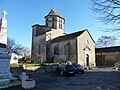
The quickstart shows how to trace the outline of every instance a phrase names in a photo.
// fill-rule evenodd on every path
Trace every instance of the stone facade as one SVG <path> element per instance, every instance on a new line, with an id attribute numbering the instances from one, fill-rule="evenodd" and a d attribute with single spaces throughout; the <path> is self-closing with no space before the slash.
<path id="1" fill-rule="evenodd" d="M 96 66 L 95 57 L 95 45 L 94 41 L 91 36 L 89 32 L 88 31 L 87 29 L 86 31 L 83 31 L 85 32 L 81 35 L 77 37 L 77 46 L 78 50 L 77 48 L 78 55 L 77 53 L 78 57 L 78 63 L 79 63 L 85 66 Z"/>
<path id="2" fill-rule="evenodd" d="M 94 66 L 96 65 L 95 60 L 95 46 L 94 42 L 91 37 L 88 31 L 89 30 L 84 30 L 82 31 L 77 32 L 70 34 L 66 35 L 53 39 L 50 46 L 51 46 L 50 48 L 50 52 L 51 56 L 50 54 L 51 57 L 49 57 L 53 59 L 52 60 L 58 61 L 63 60 L 67 60 L 72 62 L 73 63 L 79 63 L 83 65 L 84 66 Z"/>
<path id="3" fill-rule="evenodd" d="M 49 14 L 46 16 L 45 17 L 46 21 L 46 25 L 39 25 L 37 24 L 32 26 L 32 51 L 31 55 L 32 57 L 32 61 L 36 63 L 39 62 L 43 63 L 44 62 L 51 62 L 62 61 L 62 60 L 66 61 L 67 60 L 72 62 L 73 63 L 79 63 L 83 65 L 84 66 L 94 66 L 96 65 L 95 60 L 95 44 L 91 36 L 88 31 L 89 30 L 84 30 L 77 32 L 69 34 L 65 34 L 64 31 L 64 25 L 65 19 L 60 16 L 55 10 L 51 10 Z"/>

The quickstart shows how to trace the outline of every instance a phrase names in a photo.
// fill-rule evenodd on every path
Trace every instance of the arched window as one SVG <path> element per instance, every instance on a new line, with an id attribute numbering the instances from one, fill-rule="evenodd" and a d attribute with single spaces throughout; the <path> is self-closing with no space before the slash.
<path id="1" fill-rule="evenodd" d="M 54 29 L 54 21 L 52 21 L 52 26 Z"/>
<path id="2" fill-rule="evenodd" d="M 54 53 L 55 55 L 59 55 L 59 44 L 57 44 L 54 48 Z"/>

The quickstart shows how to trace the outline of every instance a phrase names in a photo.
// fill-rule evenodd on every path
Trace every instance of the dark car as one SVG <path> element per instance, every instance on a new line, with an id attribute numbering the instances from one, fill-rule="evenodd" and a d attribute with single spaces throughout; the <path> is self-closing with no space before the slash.
<path id="1" fill-rule="evenodd" d="M 56 70 L 61 76 L 65 75 L 70 76 L 75 76 L 76 70 L 74 66 L 72 65 L 60 64 L 56 69 Z"/>
<path id="2" fill-rule="evenodd" d="M 76 69 L 76 73 L 80 73 L 83 74 L 84 72 L 84 67 L 82 65 L 75 63 L 73 64 L 72 64 Z"/>

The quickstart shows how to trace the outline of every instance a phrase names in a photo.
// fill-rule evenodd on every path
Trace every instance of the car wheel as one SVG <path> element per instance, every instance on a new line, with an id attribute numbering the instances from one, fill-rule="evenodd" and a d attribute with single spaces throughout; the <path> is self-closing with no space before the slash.
<path id="1" fill-rule="evenodd" d="M 63 71 L 61 69 L 60 75 L 63 76 Z"/>
<path id="2" fill-rule="evenodd" d="M 84 70 L 80 72 L 82 73 L 83 74 L 84 74 Z"/>
<path id="3" fill-rule="evenodd" d="M 75 74 L 74 72 L 72 76 L 75 76 Z"/>

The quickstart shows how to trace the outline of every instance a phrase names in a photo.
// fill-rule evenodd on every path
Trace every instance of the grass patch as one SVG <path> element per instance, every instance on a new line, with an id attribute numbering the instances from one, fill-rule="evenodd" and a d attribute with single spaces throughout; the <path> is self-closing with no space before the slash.
<path id="1" fill-rule="evenodd" d="M 10 68 L 19 68 L 19 64 L 10 64 Z"/>

